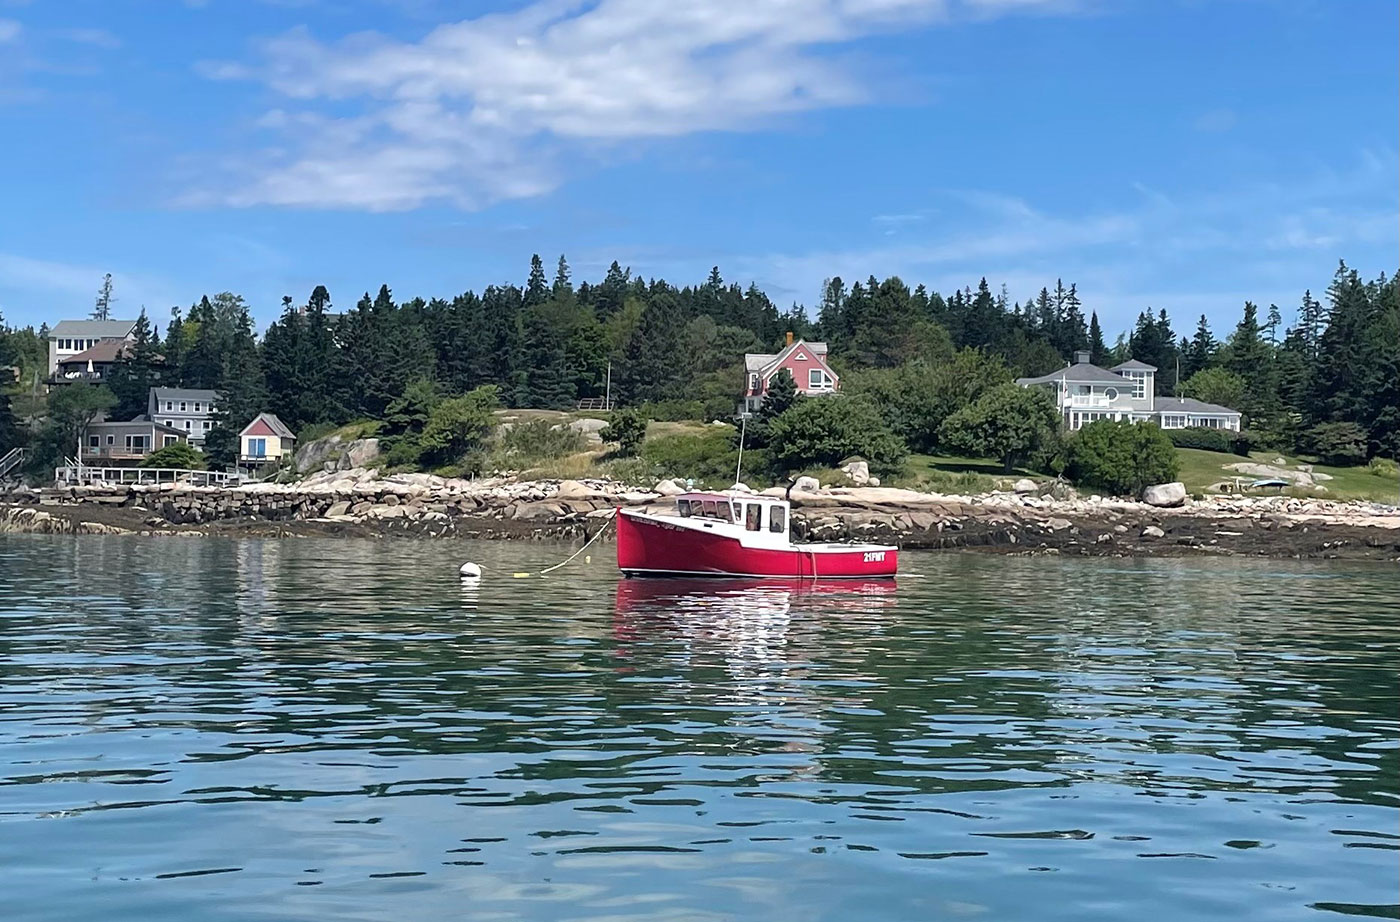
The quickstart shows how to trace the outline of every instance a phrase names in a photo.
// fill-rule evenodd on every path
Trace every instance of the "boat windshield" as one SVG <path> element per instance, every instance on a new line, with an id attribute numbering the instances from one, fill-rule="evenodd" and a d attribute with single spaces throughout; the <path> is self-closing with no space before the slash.
<path id="1" fill-rule="evenodd" d="M 714 500 L 686 499 L 677 499 L 677 513 L 683 517 L 698 517 L 715 519 L 727 522 L 732 521 L 729 503 Z"/>

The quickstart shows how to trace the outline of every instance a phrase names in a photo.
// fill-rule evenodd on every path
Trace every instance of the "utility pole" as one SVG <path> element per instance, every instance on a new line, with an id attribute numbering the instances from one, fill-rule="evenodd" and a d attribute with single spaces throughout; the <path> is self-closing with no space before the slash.
<path id="1" fill-rule="evenodd" d="M 607 365 L 605 389 L 605 409 L 610 412 L 612 410 L 611 391 L 611 360 L 609 359 Z"/>

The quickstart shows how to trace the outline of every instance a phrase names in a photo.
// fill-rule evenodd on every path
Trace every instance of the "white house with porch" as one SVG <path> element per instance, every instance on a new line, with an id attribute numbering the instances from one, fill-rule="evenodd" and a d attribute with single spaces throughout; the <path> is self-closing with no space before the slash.
<path id="1" fill-rule="evenodd" d="M 1091 422 L 1102 419 L 1156 422 L 1162 429 L 1205 428 L 1241 431 L 1243 414 L 1236 410 L 1188 398 L 1159 398 L 1154 395 L 1156 367 L 1134 360 L 1106 369 L 1090 364 L 1088 352 L 1076 352 L 1073 364 L 1045 376 L 1018 379 L 1017 383 L 1024 387 L 1043 387 L 1052 393 L 1067 429 L 1074 431 Z"/>

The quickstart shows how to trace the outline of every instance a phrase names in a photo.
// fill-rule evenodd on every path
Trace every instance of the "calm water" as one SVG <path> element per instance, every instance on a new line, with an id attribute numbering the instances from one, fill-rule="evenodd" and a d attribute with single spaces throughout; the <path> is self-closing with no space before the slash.
<path id="1" fill-rule="evenodd" d="M 503 577 L 562 559 L 560 547 L 513 544 L 18 537 L 0 538 L 0 889 L 4 920 L 536 919 L 540 920 L 1325 919 L 1339 913 L 1399 918 L 1400 572 L 1394 568 L 1224 561 L 1118 562 L 908 554 L 899 589 L 701 586 L 616 579 L 608 552 L 546 580 Z M 463 588 L 454 572 L 464 558 L 490 568 L 479 588 Z"/>

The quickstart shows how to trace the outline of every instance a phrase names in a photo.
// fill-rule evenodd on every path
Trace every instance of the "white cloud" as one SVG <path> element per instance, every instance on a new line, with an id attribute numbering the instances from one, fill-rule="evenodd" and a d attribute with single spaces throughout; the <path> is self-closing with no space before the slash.
<path id="1" fill-rule="evenodd" d="M 1393 183 L 1400 156 L 1365 152 L 1355 167 L 1296 178 L 1283 196 L 1275 183 L 1260 183 L 1174 196 L 1124 197 L 1124 207 L 1100 212 L 1051 214 L 1019 198 L 988 192 L 944 191 L 923 212 L 930 220 L 906 226 L 898 244 L 878 237 L 870 246 L 791 253 L 704 255 L 703 265 L 717 261 L 739 280 L 755 280 L 778 300 L 814 301 L 822 279 L 838 274 L 847 281 L 894 274 L 946 293 L 986 277 L 994 287 L 1006 282 L 1013 299 L 1024 301 L 1059 278 L 1077 282 L 1087 309 L 1097 310 L 1108 331 L 1126 328 L 1141 310 L 1166 308 L 1182 330 L 1204 312 L 1218 328 L 1236 322 L 1243 300 L 1280 304 L 1287 318 L 1306 287 L 1316 292 L 1329 281 L 1339 259 L 1345 258 L 1367 276 L 1389 270 L 1398 244 L 1395 214 L 1400 205 Z M 695 267 L 678 265 L 671 275 L 693 274 Z M 671 267 L 646 266 L 665 275 Z M 956 216 L 950 224 L 939 219 L 944 214 Z"/>
<path id="2" fill-rule="evenodd" d="M 204 192 L 194 198 L 243 205 L 265 204 L 393 210 L 442 199 L 468 208 L 547 192 L 563 180 L 566 164 L 593 157 L 628 140 L 671 137 L 705 131 L 741 131 L 769 127 L 775 118 L 818 109 L 858 104 L 871 99 L 872 89 L 853 66 L 832 56 L 831 50 L 869 35 L 967 16 L 985 16 L 1012 8 L 1061 8 L 1053 0 L 603 0 L 539 0 L 528 7 L 437 27 L 415 43 L 364 32 L 327 44 L 298 29 L 262 44 L 256 63 L 204 62 L 198 72 L 213 79 L 255 79 L 342 140 L 334 145 L 298 129 L 237 166 L 246 176 L 235 193 Z"/>
<path id="3" fill-rule="evenodd" d="M 100 28 L 75 28 L 62 31 L 59 35 L 69 41 L 105 49 L 115 49 L 121 47 L 122 43 L 120 39 L 112 33 Z"/>
<path id="4" fill-rule="evenodd" d="M 0 19 L 0 44 L 3 44 L 15 41 L 22 32 L 22 26 L 18 21 L 6 19 Z"/>

